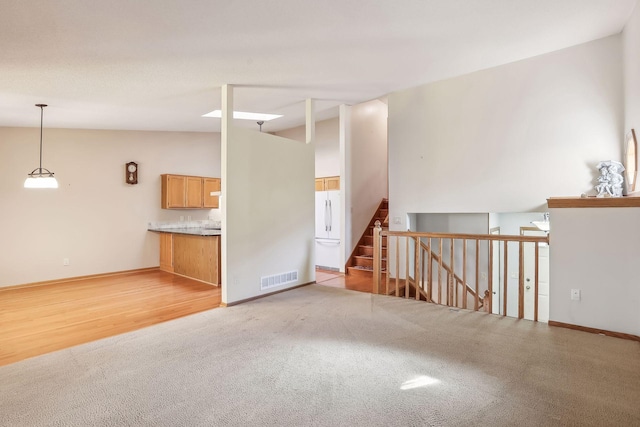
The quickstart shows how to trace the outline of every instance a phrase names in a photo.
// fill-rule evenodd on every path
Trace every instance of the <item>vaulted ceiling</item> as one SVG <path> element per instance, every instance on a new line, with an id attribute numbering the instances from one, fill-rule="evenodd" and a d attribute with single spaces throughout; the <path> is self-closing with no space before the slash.
<path id="1" fill-rule="evenodd" d="M 264 125 L 266 132 L 302 124 L 305 98 L 316 98 L 320 118 L 334 116 L 337 104 L 352 104 L 376 98 L 394 91 L 531 57 L 619 33 L 633 10 L 637 0 L 285 0 L 114 0 L 101 2 L 82 0 L 0 0 L 0 126 L 39 126 L 39 110 L 33 105 L 40 102 L 51 105 L 45 112 L 45 127 L 145 130 L 219 131 L 219 119 L 201 118 L 203 114 L 220 107 L 220 85 L 228 83 L 237 85 L 235 110 L 285 114 L 280 118 Z"/>

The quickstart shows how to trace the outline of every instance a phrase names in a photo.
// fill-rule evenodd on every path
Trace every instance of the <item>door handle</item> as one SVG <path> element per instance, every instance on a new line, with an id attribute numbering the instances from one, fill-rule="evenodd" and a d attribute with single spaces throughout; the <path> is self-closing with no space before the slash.
<path id="1" fill-rule="evenodd" d="M 326 200 L 325 201 L 325 210 L 324 208 L 325 214 L 325 219 L 324 217 L 325 223 L 325 231 L 329 231 L 330 221 L 329 217 L 330 213 L 330 210 L 328 202 L 330 201 Z"/>

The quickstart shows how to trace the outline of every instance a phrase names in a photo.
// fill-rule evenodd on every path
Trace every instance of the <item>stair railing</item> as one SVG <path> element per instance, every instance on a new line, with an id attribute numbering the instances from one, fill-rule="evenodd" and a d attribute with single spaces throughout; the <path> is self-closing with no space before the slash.
<path id="1" fill-rule="evenodd" d="M 549 236 L 522 236 L 508 235 L 405 232 L 382 230 L 380 222 L 376 221 L 373 232 L 373 293 L 394 294 L 399 297 L 402 292 L 405 298 L 411 297 L 446 306 L 493 312 L 492 295 L 500 285 L 493 284 L 493 271 L 494 251 L 490 242 L 502 242 L 503 289 L 501 315 L 507 316 L 508 280 L 509 275 L 508 260 L 509 243 L 518 245 L 518 257 L 517 318 L 524 318 L 524 297 L 525 293 L 524 272 L 524 244 L 534 244 L 534 276 L 533 291 L 534 297 L 533 320 L 538 321 L 539 266 L 539 245 L 549 243 Z M 382 278 L 382 238 L 387 238 L 387 263 L 384 284 Z M 468 280 L 469 258 L 474 258 L 472 280 Z M 482 297 L 480 289 L 480 271 L 487 286 Z M 475 249 L 475 256 L 468 257 L 469 241 Z M 482 248 L 487 255 L 484 264 L 480 258 Z M 456 266 L 456 254 L 462 258 L 461 266 Z M 448 251 L 448 264 L 444 259 L 447 255 L 444 250 Z M 462 249 L 455 250 L 462 243 Z M 461 270 L 461 275 L 455 272 Z"/>
<path id="2" fill-rule="evenodd" d="M 447 276 L 446 283 L 456 289 L 452 294 L 458 295 L 458 288 L 463 288 L 463 294 L 468 292 L 475 298 L 477 295 L 477 291 L 470 285 L 466 281 L 466 279 L 460 278 L 452 269 L 449 265 L 444 262 L 440 263 L 440 257 L 428 246 L 424 242 L 420 241 L 420 246 L 423 252 L 422 261 L 422 271 L 425 271 L 424 265 L 425 258 L 424 252 L 429 250 L 431 259 L 445 270 Z M 467 309 L 467 296 L 465 294 L 462 300 L 463 308 Z M 484 298 L 479 299 L 480 303 L 479 308 L 484 307 Z M 466 260 L 466 251 L 464 256 Z M 456 301 L 456 307 L 458 304 Z"/>

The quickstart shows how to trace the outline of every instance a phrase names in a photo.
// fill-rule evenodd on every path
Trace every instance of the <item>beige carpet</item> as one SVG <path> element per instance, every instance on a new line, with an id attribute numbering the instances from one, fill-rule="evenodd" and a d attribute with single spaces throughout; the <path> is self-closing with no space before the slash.
<path id="1" fill-rule="evenodd" d="M 558 426 L 640 426 L 640 343 L 557 328 L 531 322 L 450 309 L 418 302 L 313 285 L 234 307 L 209 311 L 118 336 L 0 367 L 0 426 L 461 426 Z"/>

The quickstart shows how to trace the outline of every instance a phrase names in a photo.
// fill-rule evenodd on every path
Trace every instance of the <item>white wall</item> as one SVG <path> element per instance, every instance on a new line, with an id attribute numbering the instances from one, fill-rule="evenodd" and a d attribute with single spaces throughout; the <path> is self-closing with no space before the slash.
<path id="1" fill-rule="evenodd" d="M 637 277 L 637 257 L 640 252 L 640 221 L 640 208 L 600 208 L 596 209 L 551 209 L 552 228 L 550 249 L 550 320 L 619 332 L 640 335 L 640 288 Z M 638 55 L 640 48 L 640 9 L 637 5 L 622 33 L 622 53 L 624 92 L 624 124 L 618 140 L 618 155 L 614 159 L 622 158 L 623 148 L 623 135 L 632 128 L 640 130 L 640 59 Z M 571 289 L 581 289 L 581 300 L 573 302 L 570 298 Z"/>
<path id="2" fill-rule="evenodd" d="M 449 233 L 488 234 L 488 213 L 416 213 L 417 221 L 417 231 L 424 232 Z"/>
<path id="3" fill-rule="evenodd" d="M 339 117 L 331 119 L 317 122 L 315 127 L 316 131 L 315 136 L 315 177 L 340 176 L 340 158 L 339 135 Z M 294 128 L 276 132 L 276 135 L 298 141 L 305 142 L 305 126 L 300 126 Z"/>
<path id="4" fill-rule="evenodd" d="M 23 184 L 28 173 L 39 165 L 39 128 L 0 128 L 0 194 L 3 200 L 0 223 L 3 244 L 0 248 L 0 287 L 41 281 L 158 266 L 159 262 L 158 234 L 146 231 L 148 221 L 178 220 L 180 215 L 191 215 L 192 219 L 206 219 L 211 210 L 168 211 L 160 208 L 160 173 L 171 173 L 220 177 L 220 135 L 213 133 L 148 132 L 89 130 L 44 129 L 43 166 L 54 172 L 61 188 L 52 190 L 24 189 Z M 139 164 L 139 184 L 132 186 L 125 183 L 124 164 L 132 160 Z M 70 266 L 63 266 L 63 258 L 69 258 Z"/>
<path id="5" fill-rule="evenodd" d="M 350 256 L 382 199 L 388 197 L 387 120 L 388 110 L 386 104 L 378 100 L 372 100 L 349 108 L 348 121 L 345 122 L 348 127 L 347 153 L 344 157 L 345 167 L 349 172 L 344 180 L 345 192 L 348 198 L 345 202 L 346 216 L 346 257 Z"/>
<path id="6" fill-rule="evenodd" d="M 640 136 L 640 55 L 637 53 L 640 52 L 640 7 L 636 5 L 634 12 L 625 27 L 622 34 L 623 46 L 624 80 L 625 106 L 625 132 L 629 132 L 629 129 L 634 128 L 637 136 Z"/>
<path id="7" fill-rule="evenodd" d="M 391 216 L 405 217 L 406 212 L 512 212 L 545 211 L 546 198 L 556 196 L 576 196 L 593 188 L 596 163 L 601 160 L 621 159 L 625 127 L 637 126 L 640 82 L 637 53 L 640 49 L 639 19 L 637 9 L 624 31 L 624 53 L 622 47 L 622 36 L 614 36 L 522 61 L 392 94 L 389 98 L 389 152 Z M 563 209 L 551 214 L 552 228 L 550 250 L 550 320 L 615 331 L 637 334 L 640 330 L 639 293 L 632 257 L 640 253 L 637 209 L 594 209 L 592 215 L 581 209 Z M 570 288 L 583 289 L 583 300 L 578 304 L 569 300 Z M 392 229 L 403 229 L 404 225 L 392 225 Z M 623 94 L 623 58 L 625 73 Z"/>
<path id="8" fill-rule="evenodd" d="M 640 52 L 640 8 L 637 4 L 635 9 L 624 29 L 622 34 L 623 46 L 623 52 L 625 107 L 625 121 L 624 130 L 626 134 L 631 128 L 635 129 L 636 137 L 640 136 L 640 57 L 637 52 Z M 634 307 L 632 302 L 628 310 L 636 310 L 636 321 L 638 325 L 634 333 L 640 336 L 640 304 Z M 640 248 L 635 247 L 625 250 L 625 256 L 630 253 L 640 257 Z M 626 267 L 629 277 L 637 277 L 637 271 L 629 271 L 629 263 Z M 635 284 L 628 290 L 631 292 L 640 292 L 636 279 Z M 634 224 L 637 223 L 637 216 L 632 220 Z M 637 181 L 636 188 L 638 188 L 640 181 Z"/>
<path id="9" fill-rule="evenodd" d="M 404 218 L 407 212 L 522 212 L 545 209 L 546 199 L 551 196 L 576 195 L 593 188 L 595 164 L 602 159 L 619 159 L 623 111 L 621 52 L 620 35 L 607 38 L 541 56 L 396 93 L 389 94 L 389 192 L 391 216 Z M 393 229 L 402 230 L 404 225 L 392 225 Z"/>
<path id="10" fill-rule="evenodd" d="M 229 127 L 223 123 L 222 142 L 222 234 L 222 301 L 228 304 L 268 293 L 315 281 L 314 256 L 315 245 L 314 143 L 306 144 L 277 136 L 232 126 L 230 120 Z M 283 286 L 261 290 L 260 277 L 298 270 L 298 281 Z M 225 101 L 225 91 L 233 92 L 230 87 L 223 88 L 223 104 Z M 229 110 L 232 111 L 232 92 L 229 97 Z"/>
<path id="11" fill-rule="evenodd" d="M 638 279 L 637 255 L 640 251 L 640 208 L 591 208 L 573 209 L 550 209 L 552 228 L 550 236 L 550 320 L 611 331 L 640 335 L 640 283 Z M 575 301 L 570 299 L 571 289 L 581 289 L 581 301 Z"/>

